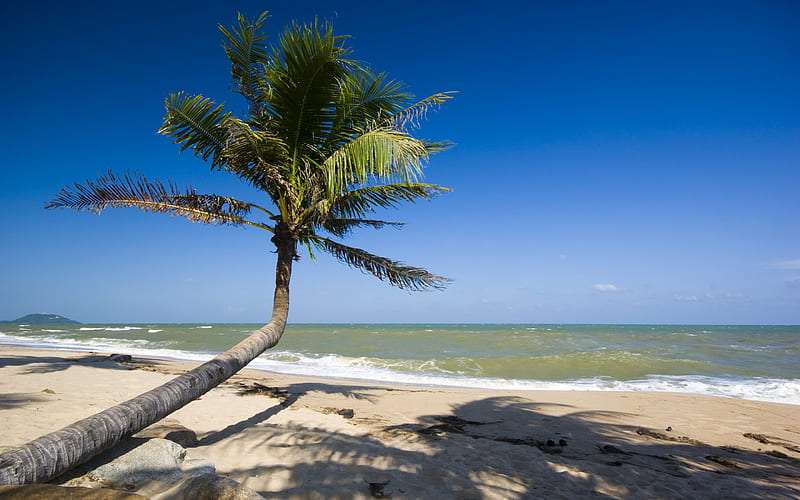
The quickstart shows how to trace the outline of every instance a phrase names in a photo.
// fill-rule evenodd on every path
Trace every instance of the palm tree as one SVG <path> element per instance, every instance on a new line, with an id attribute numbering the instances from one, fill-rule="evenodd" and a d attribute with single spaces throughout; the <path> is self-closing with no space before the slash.
<path id="1" fill-rule="evenodd" d="M 409 132 L 429 110 L 450 98 L 449 93 L 439 93 L 415 103 L 402 85 L 350 59 L 343 37 L 334 35 L 330 24 L 316 22 L 306 25 L 291 24 L 273 47 L 266 47 L 261 29 L 267 13 L 250 21 L 239 14 L 237 26 L 220 29 L 231 65 L 234 88 L 248 102 L 247 118 L 241 119 L 206 97 L 180 92 L 167 97 L 165 121 L 159 132 L 220 170 L 228 171 L 263 193 L 269 203 L 246 202 L 223 196 L 198 194 L 192 186 L 180 191 L 175 184 L 148 180 L 140 174 L 107 175 L 62 189 L 45 208 L 63 207 L 98 212 L 110 207 L 133 207 L 148 211 L 183 216 L 195 222 L 252 226 L 269 232 L 277 254 L 273 309 L 270 321 L 232 349 L 157 388 L 0 456 L 0 485 L 39 482 L 52 479 L 185 405 L 227 379 L 267 349 L 276 345 L 284 332 L 289 306 L 289 285 L 293 262 L 298 259 L 298 244 L 304 245 L 313 259 L 313 249 L 330 253 L 340 261 L 406 290 L 442 289 L 449 281 L 426 271 L 337 242 L 358 226 L 378 228 L 396 223 L 370 218 L 375 211 L 433 197 L 447 189 L 421 182 L 421 168 L 430 155 L 445 148 L 448 144 L 417 139 Z"/>

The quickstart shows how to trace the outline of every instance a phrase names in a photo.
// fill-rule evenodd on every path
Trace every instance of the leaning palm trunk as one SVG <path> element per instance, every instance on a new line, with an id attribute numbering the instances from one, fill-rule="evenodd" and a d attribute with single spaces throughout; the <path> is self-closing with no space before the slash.
<path id="1" fill-rule="evenodd" d="M 16 449 L 0 454 L 0 485 L 23 484 L 45 482 L 55 478 L 119 443 L 123 439 L 158 421 L 201 396 L 229 378 L 266 350 L 277 344 L 284 331 L 289 308 L 289 286 L 294 248 L 293 242 L 278 246 L 278 257 L 276 269 L 276 284 L 271 321 L 234 347 L 192 370 L 158 387 L 111 408 L 76 422 L 60 430 L 43 436 Z"/>

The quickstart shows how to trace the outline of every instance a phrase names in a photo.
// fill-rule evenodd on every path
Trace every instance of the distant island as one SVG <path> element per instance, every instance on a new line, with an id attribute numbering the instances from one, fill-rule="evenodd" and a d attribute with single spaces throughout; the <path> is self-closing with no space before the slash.
<path id="1" fill-rule="evenodd" d="M 68 325 L 81 324 L 80 322 L 69 319 L 59 315 L 46 313 L 40 313 L 38 314 L 29 314 L 12 321 L 0 321 L 0 323 L 11 324 L 49 325 Z"/>

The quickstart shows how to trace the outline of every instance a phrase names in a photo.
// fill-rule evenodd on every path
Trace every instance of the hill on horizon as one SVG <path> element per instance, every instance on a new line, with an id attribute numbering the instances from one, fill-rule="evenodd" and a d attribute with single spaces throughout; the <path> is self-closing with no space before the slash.
<path id="1" fill-rule="evenodd" d="M 13 324 L 60 325 L 75 324 L 81 324 L 81 323 L 56 314 L 44 313 L 40 313 L 36 314 L 29 314 L 11 321 L 0 321 L 0 323 Z"/>

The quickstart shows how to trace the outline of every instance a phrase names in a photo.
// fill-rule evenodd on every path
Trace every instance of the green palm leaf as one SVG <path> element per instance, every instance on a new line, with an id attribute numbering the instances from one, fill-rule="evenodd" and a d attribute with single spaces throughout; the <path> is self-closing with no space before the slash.
<path id="1" fill-rule="evenodd" d="M 274 201 L 283 196 L 288 196 L 291 190 L 290 186 L 285 181 L 289 173 L 285 167 L 290 161 L 285 143 L 270 131 L 255 130 L 248 124 L 236 118 L 229 118 L 228 123 L 229 128 L 227 140 L 223 153 L 223 158 L 226 163 L 225 169 L 231 172 L 259 189 L 268 193 Z"/>
<path id="2" fill-rule="evenodd" d="M 192 149 L 195 155 L 205 160 L 211 159 L 211 167 L 219 167 L 223 164 L 222 153 L 225 144 L 227 132 L 227 121 L 231 114 L 212 101 L 199 95 L 191 96 L 183 92 L 179 92 L 174 94 L 170 94 L 166 100 L 166 113 L 162 127 L 157 132 L 173 138 L 175 144 L 181 144 L 180 150 Z"/>
<path id="3" fill-rule="evenodd" d="M 281 36 L 269 62 L 265 67 L 264 79 L 270 83 L 271 93 L 265 97 L 265 105 L 270 115 L 269 127 L 288 145 L 292 155 L 292 167 L 293 171 L 315 163 L 315 144 L 328 133 L 335 116 L 335 110 L 331 105 L 337 92 L 339 81 L 346 76 L 353 63 L 345 58 L 349 52 L 342 44 L 343 37 L 334 36 L 330 24 L 316 22 L 305 26 L 293 24 Z"/>
<path id="4" fill-rule="evenodd" d="M 418 127 L 422 119 L 426 118 L 428 113 L 433 109 L 438 107 L 443 103 L 452 98 L 455 92 L 442 92 L 430 96 L 412 105 L 390 117 L 389 120 L 397 129 L 405 130 Z"/>
<path id="5" fill-rule="evenodd" d="M 399 228 L 405 225 L 400 222 L 391 222 L 378 220 L 337 218 L 327 217 L 319 225 L 324 230 L 337 237 L 344 237 L 351 233 L 353 229 L 360 227 L 371 227 L 377 229 L 389 226 Z"/>
<path id="6" fill-rule="evenodd" d="M 419 183 L 404 183 L 368 186 L 339 194 L 332 201 L 327 198 L 321 199 L 304 211 L 300 219 L 302 225 L 309 224 L 320 226 L 337 236 L 342 236 L 349 233 L 351 229 L 360 225 L 370 225 L 377 228 L 389 225 L 400 228 L 401 223 L 363 224 L 354 223 L 349 225 L 347 230 L 340 232 L 327 226 L 327 220 L 345 220 L 362 221 L 366 214 L 373 213 L 378 209 L 394 208 L 399 206 L 402 202 L 414 202 L 420 199 L 431 199 L 443 192 L 451 190 L 436 185 Z M 333 227 L 338 227 L 339 222 L 335 222 Z"/>
<path id="7" fill-rule="evenodd" d="M 361 270 L 402 289 L 413 291 L 422 291 L 432 289 L 444 289 L 452 280 L 431 273 L 424 269 L 405 265 L 405 264 L 382 257 L 371 254 L 363 250 L 343 245 L 329 239 L 311 235 L 308 240 L 315 246 L 331 254 L 338 260 L 350 266 Z"/>
<path id="8" fill-rule="evenodd" d="M 323 149 L 327 156 L 340 147 L 371 128 L 404 109 L 412 97 L 400 82 L 391 80 L 383 73 L 375 74 L 364 68 L 359 68 L 340 80 L 335 106 L 336 110 L 336 116 L 331 127 L 331 132 Z"/>
<path id="9" fill-rule="evenodd" d="M 194 222 L 201 222 L 207 224 L 254 224 L 242 218 L 251 210 L 252 205 L 228 197 L 197 194 L 193 188 L 188 187 L 181 193 L 173 183 L 164 184 L 159 181 L 150 181 L 138 173 L 131 174 L 125 173 L 120 179 L 110 172 L 94 181 L 86 181 L 84 185 L 76 183 L 70 188 L 64 188 L 51 200 L 45 205 L 45 209 L 68 208 L 100 213 L 107 208 L 126 207 L 135 207 L 145 211 L 182 216 Z"/>
<path id="10" fill-rule="evenodd" d="M 263 67 L 268 61 L 268 51 L 263 41 L 269 37 L 261 33 L 261 29 L 268 16 L 268 12 L 264 12 L 257 19 L 249 20 L 240 13 L 237 19 L 239 25 L 227 29 L 220 25 L 218 28 L 225 38 L 223 48 L 232 64 L 231 73 L 237 91 L 243 95 L 251 106 L 250 113 L 258 116 L 261 112 L 261 98 L 263 94 L 269 87 L 264 85 L 263 74 Z"/>
<path id="11" fill-rule="evenodd" d="M 433 141 L 425 140 L 423 141 L 429 156 L 430 155 L 445 151 L 452 148 L 454 145 L 454 143 L 450 141 Z"/>
<path id="12" fill-rule="evenodd" d="M 403 132 L 393 129 L 384 127 L 368 131 L 336 150 L 320 167 L 324 170 L 328 197 L 332 197 L 336 193 L 344 191 L 351 185 L 365 183 L 372 178 L 395 180 L 406 183 L 413 183 L 421 176 L 423 163 L 429 156 L 425 143 Z"/>
<path id="13" fill-rule="evenodd" d="M 339 194 L 330 205 L 329 209 L 331 214 L 338 217 L 360 217 L 367 213 L 371 213 L 380 208 L 394 208 L 405 202 L 414 202 L 420 199 L 429 200 L 450 189 L 431 184 L 417 183 L 398 183 L 363 187 Z"/>

